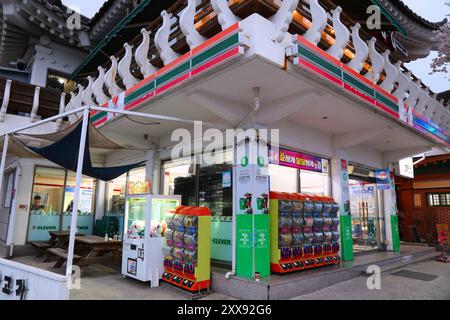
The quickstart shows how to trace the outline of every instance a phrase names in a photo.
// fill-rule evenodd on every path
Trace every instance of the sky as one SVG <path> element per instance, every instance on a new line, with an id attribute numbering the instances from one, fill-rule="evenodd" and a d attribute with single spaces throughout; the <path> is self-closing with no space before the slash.
<path id="1" fill-rule="evenodd" d="M 412 70 L 415 75 L 419 78 L 435 92 L 442 92 L 450 89 L 450 82 L 448 78 L 450 75 L 447 75 L 440 73 L 429 75 L 431 70 L 430 66 L 432 58 L 437 55 L 434 51 L 428 58 L 418 60 L 407 65 L 408 68 Z M 444 3 L 450 0 L 403 0 L 411 9 L 421 16 L 433 22 L 442 21 L 450 12 L 450 7 L 446 6 Z M 98 10 L 105 1 L 103 0 L 63 0 L 64 5 L 75 5 L 80 9 L 81 13 L 91 18 Z"/>

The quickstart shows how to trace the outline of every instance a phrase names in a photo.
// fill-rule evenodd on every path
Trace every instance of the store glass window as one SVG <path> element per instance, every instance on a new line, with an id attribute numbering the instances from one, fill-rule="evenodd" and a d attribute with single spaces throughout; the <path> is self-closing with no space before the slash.
<path id="1" fill-rule="evenodd" d="M 450 193 L 432 193 L 428 194 L 428 202 L 429 206 L 450 206 Z"/>
<path id="2" fill-rule="evenodd" d="M 50 237 L 49 232 L 62 230 L 65 231 L 70 230 L 74 196 L 76 183 L 76 176 L 74 172 L 69 172 L 63 169 L 58 168 L 36 167 L 30 209 L 29 224 L 27 241 L 47 241 Z M 95 197 L 95 190 L 96 180 L 83 176 L 81 184 L 80 201 L 80 206 L 78 212 L 77 227 L 79 232 L 86 235 L 92 235 L 94 227 Z"/>
<path id="3" fill-rule="evenodd" d="M 301 170 L 300 173 L 301 189 L 301 193 L 312 195 L 330 196 L 330 178 L 328 174 L 312 172 Z"/>
<path id="4" fill-rule="evenodd" d="M 125 199 L 127 179 L 127 175 L 126 174 L 119 177 L 114 180 L 107 183 L 107 207 L 106 209 L 108 214 L 123 214 L 125 210 Z"/>
<path id="5" fill-rule="evenodd" d="M 232 229 L 233 225 L 232 220 L 233 185 L 232 174 L 233 166 L 226 164 L 209 165 L 201 166 L 199 173 L 199 205 L 207 207 L 211 210 L 211 259 L 215 261 L 220 261 L 220 263 L 231 263 L 232 259 Z"/>
<path id="6" fill-rule="evenodd" d="M 232 228 L 233 224 L 232 219 L 232 193 L 233 187 L 232 174 L 233 166 L 220 163 L 208 165 L 195 165 L 190 159 L 182 160 L 167 162 L 163 164 L 162 173 L 162 192 L 166 195 L 182 195 L 182 205 L 196 205 L 208 207 L 211 211 L 211 259 L 222 264 L 230 264 L 232 260 Z"/>
<path id="7" fill-rule="evenodd" d="M 199 202 L 200 206 L 205 206 L 210 208 L 212 217 L 213 216 L 223 217 L 222 216 L 232 217 L 232 165 L 217 165 L 207 166 L 201 167 L 199 181 Z"/>
<path id="8" fill-rule="evenodd" d="M 106 188 L 107 196 L 107 204 L 105 216 L 102 219 L 100 225 L 103 229 L 99 231 L 97 227 L 97 231 L 100 236 L 104 236 L 106 234 L 111 235 L 119 235 L 119 239 L 123 237 L 123 231 L 125 208 L 125 200 L 127 180 L 127 175 L 125 174 L 112 181 L 108 182 Z M 98 226 L 98 223 L 95 225 Z"/>
<path id="9" fill-rule="evenodd" d="M 60 231 L 60 221 L 62 210 L 64 193 L 65 179 L 66 174 L 64 169 L 37 167 L 35 173 L 30 210 L 28 234 L 28 241 L 45 241 L 49 239 L 49 231 Z"/>
<path id="10" fill-rule="evenodd" d="M 162 195 L 182 195 L 182 205 L 196 205 L 196 196 L 195 192 L 196 188 L 196 165 L 189 160 L 178 160 L 164 163 L 162 171 Z"/>
<path id="11" fill-rule="evenodd" d="M 93 235 L 93 224 L 95 216 L 95 185 L 96 181 L 91 178 L 83 176 L 81 181 L 80 202 L 78 213 L 77 222 L 78 231 L 83 234 L 88 235 Z M 67 175 L 67 179 L 65 187 L 63 208 L 62 231 L 70 230 L 71 219 L 72 215 L 73 205 L 76 183 L 76 174 L 70 171 Z"/>
<path id="12" fill-rule="evenodd" d="M 269 164 L 270 188 L 271 191 L 282 192 L 295 193 L 299 191 L 298 171 L 297 169 L 273 164 Z"/>

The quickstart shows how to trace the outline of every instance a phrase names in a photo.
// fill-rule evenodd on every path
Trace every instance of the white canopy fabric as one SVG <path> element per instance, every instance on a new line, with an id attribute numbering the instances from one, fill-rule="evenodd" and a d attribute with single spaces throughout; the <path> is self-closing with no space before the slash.
<path id="1" fill-rule="evenodd" d="M 41 158 L 41 156 L 40 156 L 35 153 L 31 151 L 22 143 L 18 140 L 12 135 L 9 136 L 8 149 L 8 155 L 11 155 L 22 158 Z M 0 153 L 3 149 L 5 138 L 5 136 L 1 136 L 0 139 Z"/>
<path id="2" fill-rule="evenodd" d="M 104 149 L 113 150 L 126 149 L 110 140 L 102 134 L 89 122 L 89 147 L 97 149 Z M 60 131 L 52 133 L 46 134 L 16 134 L 16 136 L 19 140 L 23 141 L 24 138 L 29 138 L 36 139 L 44 141 L 55 142 L 60 140 L 66 136 L 74 130 L 79 124 L 81 120 L 79 120 L 68 127 Z"/>

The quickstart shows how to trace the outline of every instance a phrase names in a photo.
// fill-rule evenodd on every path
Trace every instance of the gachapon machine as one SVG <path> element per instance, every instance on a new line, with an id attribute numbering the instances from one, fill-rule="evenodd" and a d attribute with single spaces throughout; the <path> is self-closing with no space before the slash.
<path id="1" fill-rule="evenodd" d="M 303 256 L 303 252 L 302 248 L 304 243 L 304 238 L 302 230 L 300 226 L 293 226 L 291 230 L 292 236 L 292 256 L 294 259 L 298 259 L 302 257 Z"/>
<path id="2" fill-rule="evenodd" d="M 314 256 L 320 260 L 322 256 L 323 252 L 324 235 L 322 228 L 324 223 L 324 219 L 322 215 L 324 208 L 323 198 L 316 196 L 312 196 L 311 198 L 314 204 L 313 218 L 314 220 L 312 230 L 314 237 L 313 243 L 314 249 Z M 315 261 L 321 263 L 323 261 Z"/>
<path id="3" fill-rule="evenodd" d="M 313 228 L 315 225 L 315 219 L 314 215 L 315 209 L 315 205 L 311 198 L 307 196 L 304 200 L 303 212 L 304 218 L 305 223 L 303 229 L 304 241 L 303 254 L 305 258 L 311 259 L 314 255 L 314 235 Z M 307 260 L 306 263 L 308 267 L 313 263 L 309 260 Z"/>
<path id="4" fill-rule="evenodd" d="M 164 264 L 165 268 L 165 272 L 162 277 L 164 281 L 171 284 L 191 292 L 196 292 L 210 288 L 210 249 L 211 227 L 210 210 L 205 207 L 189 207 L 181 206 L 176 209 L 170 224 L 172 228 L 171 234 L 166 237 L 166 246 L 170 254 L 166 256 Z"/>
<path id="5" fill-rule="evenodd" d="M 339 229 L 340 221 L 338 215 L 339 207 L 340 209 L 339 204 L 337 204 L 331 197 L 332 204 L 332 208 L 330 212 L 330 216 L 332 220 L 332 224 L 331 224 L 330 228 L 332 235 L 332 250 L 333 254 L 337 255 L 339 254 L 340 250 L 340 233 Z M 340 260 L 339 256 L 336 257 Z"/>

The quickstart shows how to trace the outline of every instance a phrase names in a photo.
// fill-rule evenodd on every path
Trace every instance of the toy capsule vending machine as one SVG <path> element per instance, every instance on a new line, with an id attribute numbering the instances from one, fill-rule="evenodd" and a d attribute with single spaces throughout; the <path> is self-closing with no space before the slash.
<path id="1" fill-rule="evenodd" d="M 181 206 L 176 209 L 174 213 L 166 218 L 167 228 L 165 236 L 165 252 L 166 256 L 164 262 L 165 271 L 162 277 L 164 281 L 188 291 L 193 292 L 199 292 L 203 290 L 209 290 L 210 284 L 210 209 L 203 207 L 187 207 Z"/>
<path id="2" fill-rule="evenodd" d="M 327 197 L 323 197 L 323 206 L 324 206 L 322 215 L 323 219 L 323 225 L 322 230 L 324 235 L 323 248 L 323 257 L 325 264 L 329 264 L 334 262 L 332 255 L 333 255 L 332 248 L 332 241 L 333 237 L 331 227 L 333 225 L 333 221 L 330 214 L 332 209 L 332 203 L 334 202 L 331 198 Z"/>
<path id="3" fill-rule="evenodd" d="M 294 194 L 294 197 L 292 201 L 293 206 L 292 217 L 292 228 L 293 244 L 292 253 L 293 259 L 297 260 L 301 260 L 303 257 L 303 253 L 304 237 L 302 229 L 305 223 L 303 216 L 303 210 L 304 204 L 302 195 L 298 194 Z M 293 264 L 297 268 L 303 268 L 303 262 L 299 261 Z"/>
<path id="4" fill-rule="evenodd" d="M 331 224 L 330 228 L 332 235 L 331 246 L 332 254 L 332 258 L 336 264 L 340 263 L 340 233 L 339 228 L 340 220 L 338 216 L 339 206 L 340 205 L 333 200 L 335 199 L 330 199 L 331 203 L 331 207 L 330 216 L 332 220 L 332 224 Z"/>
<path id="5" fill-rule="evenodd" d="M 274 192 L 270 192 L 270 199 L 271 251 L 271 271 L 278 273 L 285 273 L 297 271 L 304 269 L 305 265 L 303 261 L 303 252 L 304 236 L 302 230 L 304 224 L 303 213 L 303 203 L 298 194 L 293 194 Z"/>
<path id="6" fill-rule="evenodd" d="M 315 266 L 314 253 L 314 235 L 313 231 L 314 223 L 314 214 L 315 208 L 314 203 L 311 198 L 306 196 L 303 201 L 303 209 L 304 223 L 303 232 L 304 238 L 303 253 L 305 268 L 311 268 Z"/>
<path id="7" fill-rule="evenodd" d="M 314 258 L 316 266 L 320 266 L 324 264 L 323 253 L 324 236 L 322 228 L 323 226 L 324 220 L 322 216 L 324 207 L 324 205 L 321 197 L 313 196 L 312 199 L 314 206 L 313 218 L 314 220 L 312 229 L 314 236 L 313 244 L 314 248 Z"/>
<path id="8" fill-rule="evenodd" d="M 181 197 L 177 196 L 160 196 L 148 194 L 142 194 L 140 195 L 128 195 L 126 199 L 125 218 L 125 226 L 123 243 L 122 266 L 122 274 L 126 277 L 133 278 L 145 282 L 150 281 L 153 288 L 159 286 L 159 281 L 164 270 L 163 239 L 165 228 L 165 215 L 178 206 L 181 201 Z"/>
<path id="9" fill-rule="evenodd" d="M 292 204 L 288 198 L 287 194 L 276 192 L 270 192 L 270 203 L 269 207 L 270 209 L 269 213 L 270 217 L 270 233 L 271 241 L 270 239 L 271 259 L 271 271 L 279 273 L 289 272 L 289 263 L 292 256 L 291 248 L 292 238 L 290 227 L 292 223 L 292 216 L 291 214 Z"/>

